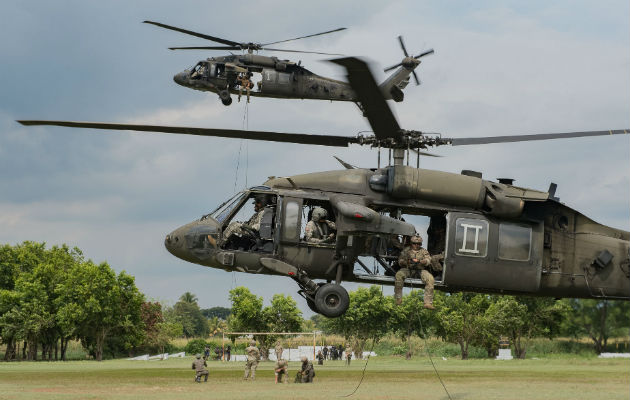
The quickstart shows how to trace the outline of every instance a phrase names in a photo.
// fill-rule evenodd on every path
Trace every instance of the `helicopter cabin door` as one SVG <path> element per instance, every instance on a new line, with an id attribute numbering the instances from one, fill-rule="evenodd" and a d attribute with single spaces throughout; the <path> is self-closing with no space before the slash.
<path id="1" fill-rule="evenodd" d="M 543 248 L 543 230 L 542 223 L 536 223 L 490 219 L 481 214 L 452 212 L 447 214 L 447 242 L 444 267 L 444 283 L 450 286 L 513 291 L 534 293 L 540 288 Z"/>
<path id="2" fill-rule="evenodd" d="M 267 95 L 277 95 L 278 97 L 293 96 L 297 94 L 295 90 L 297 88 L 297 84 L 293 80 L 293 74 L 289 72 L 278 71 L 274 69 L 265 68 L 262 72 L 261 92 Z"/>

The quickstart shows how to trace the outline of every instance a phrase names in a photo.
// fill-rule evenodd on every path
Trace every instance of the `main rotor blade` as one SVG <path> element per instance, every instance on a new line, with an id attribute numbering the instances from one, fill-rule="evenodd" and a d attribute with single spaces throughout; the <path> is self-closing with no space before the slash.
<path id="1" fill-rule="evenodd" d="M 339 28 L 332 30 L 328 31 L 309 35 L 300 37 L 273 42 L 267 43 L 261 45 L 263 46 L 280 43 L 296 40 L 312 37 L 336 32 L 347 29 L 344 27 L 341 28 Z"/>
<path id="2" fill-rule="evenodd" d="M 443 156 L 430 153 L 422 151 L 419 151 L 415 149 L 410 149 L 414 152 L 423 156 L 435 157 L 439 158 L 443 157 Z"/>
<path id="3" fill-rule="evenodd" d="M 212 36 L 203 34 L 196 32 L 180 28 L 164 24 L 152 21 L 142 21 L 145 23 L 150 24 L 167 29 L 180 32 L 186 34 L 197 37 L 231 46 L 238 46 L 241 45 L 237 42 L 232 41 Z"/>
<path id="4" fill-rule="evenodd" d="M 310 51 L 306 51 L 292 50 L 284 49 L 270 48 L 264 47 L 259 50 L 272 51 L 285 52 L 302 53 L 313 54 L 326 55 L 339 56 L 343 56 L 343 54 L 331 53 L 320 52 Z"/>
<path id="5" fill-rule="evenodd" d="M 416 85 L 418 86 L 420 85 L 420 81 L 417 75 L 415 70 L 413 70 L 412 73 L 414 77 Z"/>
<path id="6" fill-rule="evenodd" d="M 170 50 L 227 50 L 241 50 L 241 48 L 240 47 L 230 46 L 191 46 L 187 47 L 169 47 Z"/>
<path id="7" fill-rule="evenodd" d="M 451 141 L 453 146 L 482 144 L 503 143 L 512 142 L 531 141 L 572 138 L 594 136 L 601 136 L 623 134 L 630 134 L 630 128 L 626 129 L 601 131 L 566 132 L 564 133 L 555 133 L 541 134 L 525 135 L 503 136 L 469 138 L 460 138 L 446 139 Z"/>
<path id="8" fill-rule="evenodd" d="M 355 92 L 376 137 L 381 140 L 391 138 L 398 140 L 402 139 L 399 124 L 391 110 L 366 63 L 359 59 L 352 57 L 336 59 L 330 61 L 346 67 L 349 84 Z"/>
<path id="9" fill-rule="evenodd" d="M 106 123 L 96 122 L 62 121 L 38 120 L 17 120 L 20 124 L 28 126 L 38 125 L 59 126 L 77 128 L 86 128 L 110 130 L 123 130 L 164 133 L 222 137 L 291 143 L 317 145 L 340 147 L 347 147 L 349 144 L 358 142 L 357 138 L 352 137 L 321 135 L 316 135 L 293 133 L 284 133 L 264 131 L 248 131 L 242 130 L 220 129 L 185 127 L 150 125 Z"/>
<path id="10" fill-rule="evenodd" d="M 404 44 L 402 36 L 399 35 L 398 38 L 399 42 L 405 56 L 405 57 L 409 57 L 408 53 Z"/>
<path id="11" fill-rule="evenodd" d="M 428 50 L 413 57 L 413 58 L 418 59 L 427 55 L 433 54 L 434 53 L 434 49 L 430 49 Z"/>

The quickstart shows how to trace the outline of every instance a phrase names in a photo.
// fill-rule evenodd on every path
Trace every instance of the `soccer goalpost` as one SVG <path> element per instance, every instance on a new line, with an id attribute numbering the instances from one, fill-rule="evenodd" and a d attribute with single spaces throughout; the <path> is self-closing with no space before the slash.
<path id="1" fill-rule="evenodd" d="M 316 341 L 318 336 L 322 336 L 322 331 L 314 331 L 312 332 L 223 332 L 222 339 L 222 355 L 221 360 L 225 362 L 225 347 L 226 335 L 237 335 L 241 336 L 250 335 L 254 337 L 257 336 L 262 336 L 269 335 L 274 336 L 278 335 L 293 336 L 301 335 L 300 336 L 313 335 L 313 360 L 315 360 L 316 352 Z M 291 349 L 289 347 L 289 355 L 287 359 L 290 359 L 290 354 Z"/>

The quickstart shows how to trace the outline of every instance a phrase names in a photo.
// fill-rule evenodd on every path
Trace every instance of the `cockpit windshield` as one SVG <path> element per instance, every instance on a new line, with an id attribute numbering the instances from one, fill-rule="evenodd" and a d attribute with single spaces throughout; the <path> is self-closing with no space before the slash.
<path id="1" fill-rule="evenodd" d="M 193 79 L 200 79 L 205 76 L 207 75 L 207 63 L 203 62 L 199 62 L 192 70 L 190 77 Z"/>
<path id="2" fill-rule="evenodd" d="M 235 195 L 223 203 L 213 211 L 209 214 L 206 215 L 201 218 L 203 220 L 209 217 L 213 218 L 220 223 L 224 222 L 225 220 L 239 203 L 248 195 L 244 192 L 240 192 Z"/>

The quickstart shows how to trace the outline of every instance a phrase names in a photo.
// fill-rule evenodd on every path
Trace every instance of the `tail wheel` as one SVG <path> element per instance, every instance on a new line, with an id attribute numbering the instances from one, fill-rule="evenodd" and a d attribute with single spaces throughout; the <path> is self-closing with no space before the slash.
<path id="1" fill-rule="evenodd" d="M 315 305 L 318 312 L 327 317 L 333 318 L 342 315 L 349 308 L 349 297 L 347 291 L 341 285 L 329 283 L 324 285 L 318 289 L 315 295 Z"/>

